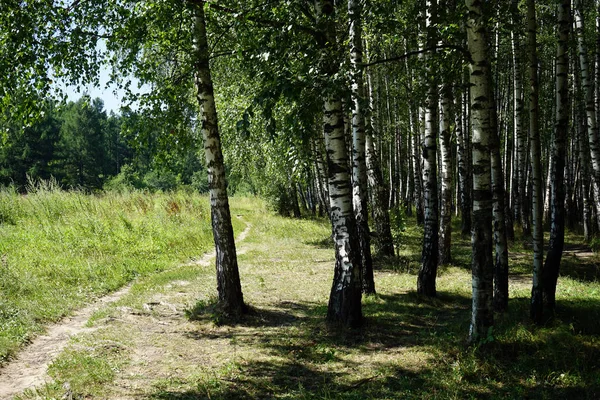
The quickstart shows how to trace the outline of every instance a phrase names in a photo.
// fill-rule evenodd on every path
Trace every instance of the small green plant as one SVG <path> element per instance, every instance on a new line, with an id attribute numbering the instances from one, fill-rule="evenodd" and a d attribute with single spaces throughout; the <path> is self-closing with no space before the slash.
<path id="1" fill-rule="evenodd" d="M 219 326 L 225 321 L 226 317 L 219 309 L 218 300 L 216 296 L 212 296 L 207 299 L 203 300 L 199 300 L 195 305 L 190 308 L 184 310 L 186 317 L 191 321 L 200 321 L 206 319 L 212 322 L 214 325 Z"/>

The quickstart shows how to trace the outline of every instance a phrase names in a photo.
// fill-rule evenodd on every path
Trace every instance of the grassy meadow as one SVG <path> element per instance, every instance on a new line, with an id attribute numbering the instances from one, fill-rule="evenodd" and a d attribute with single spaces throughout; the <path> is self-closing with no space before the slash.
<path id="1" fill-rule="evenodd" d="M 540 398 L 598 399 L 600 394 L 600 286 L 597 278 L 598 256 L 567 251 L 557 293 L 557 317 L 541 328 L 531 324 L 528 317 L 531 255 L 529 242 L 520 239 L 512 244 L 509 312 L 496 316 L 496 325 L 487 342 L 479 347 L 466 347 L 470 315 L 470 238 L 453 236 L 453 264 L 439 268 L 437 299 L 420 298 L 415 292 L 422 232 L 409 218 L 402 234 L 398 258 L 376 260 L 376 295 L 363 299 L 365 323 L 360 330 L 340 331 L 324 323 L 334 261 L 328 221 L 284 219 L 269 211 L 262 200 L 234 197 L 231 202 L 236 232 L 250 225 L 249 237 L 237 245 L 244 298 L 253 311 L 239 323 L 223 323 L 210 307 L 216 294 L 213 266 L 181 263 L 211 247 L 205 198 L 189 194 L 107 194 L 99 196 L 43 191 L 24 197 L 3 193 L 2 214 L 13 201 L 21 210 L 12 222 L 1 225 L 3 268 L 13 275 L 2 292 L 2 326 L 5 354 L 9 354 L 25 337 L 41 330 L 41 326 L 81 305 L 90 294 L 101 295 L 136 277 L 130 292 L 120 300 L 96 312 L 88 324 L 93 330 L 75 337 L 48 369 L 55 382 L 23 394 L 20 399 L 48 399 L 65 397 L 65 383 L 72 398 L 99 399 L 501 399 Z M 579 236 L 568 235 L 568 246 L 582 246 Z M 180 214 L 171 212 L 176 202 Z"/>
<path id="2" fill-rule="evenodd" d="M 0 193 L 0 365 L 35 334 L 42 332 L 45 325 L 67 315 L 91 299 L 115 290 L 137 277 L 152 274 L 199 256 L 213 246 L 207 197 L 185 193 L 155 194 L 151 195 L 142 192 L 112 193 L 89 195 L 79 192 L 66 192 L 58 190 L 47 183 L 43 183 L 25 196 L 7 189 Z"/>

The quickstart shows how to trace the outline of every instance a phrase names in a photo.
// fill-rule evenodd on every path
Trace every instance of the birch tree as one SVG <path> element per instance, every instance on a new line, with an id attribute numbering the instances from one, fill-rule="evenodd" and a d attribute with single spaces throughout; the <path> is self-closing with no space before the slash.
<path id="1" fill-rule="evenodd" d="M 590 76 L 591 74 L 587 51 L 587 47 L 584 38 L 584 20 L 581 0 L 574 0 L 574 14 L 575 30 L 577 38 L 581 79 L 583 87 L 585 99 L 585 108 L 587 119 L 587 128 L 593 180 L 592 185 L 594 193 L 594 202 L 596 210 L 600 210 L 600 143 L 598 133 L 594 94 L 594 83 Z M 600 212 L 597 212 L 596 227 L 600 230 Z"/>
<path id="2" fill-rule="evenodd" d="M 436 81 L 432 63 L 429 58 L 426 76 L 428 89 L 427 94 L 425 112 L 425 135 L 423 143 L 423 168 L 424 192 L 424 233 L 421 265 L 418 276 L 417 285 L 417 293 L 431 297 L 436 295 L 436 280 L 438 261 L 438 253 L 439 241 L 437 163 L 438 111 L 438 97 Z M 430 49 L 436 44 L 435 31 L 436 0 L 427 0 L 426 5 L 426 22 L 427 44 Z"/>
<path id="3" fill-rule="evenodd" d="M 389 213 L 387 209 L 388 193 L 383 177 L 380 161 L 380 155 L 377 151 L 374 142 L 374 134 L 376 123 L 373 111 L 375 101 L 373 93 L 373 81 L 370 68 L 367 73 L 369 101 L 369 111 L 365 135 L 366 143 L 366 150 L 365 154 L 367 171 L 368 183 L 371 188 L 372 192 L 373 223 L 376 234 L 374 242 L 375 248 L 377 254 L 390 257 L 394 255 L 394 247 L 391 233 Z"/>
<path id="4" fill-rule="evenodd" d="M 521 18 L 517 6 L 518 2 L 513 0 L 512 15 L 513 21 L 511 32 L 511 40 L 513 60 L 513 127 L 514 131 L 513 136 L 516 142 L 516 162 L 515 169 L 517 177 L 517 185 L 514 186 L 514 217 L 516 221 L 520 221 L 521 226 L 524 234 L 530 234 L 529 217 L 529 204 L 527 200 L 527 193 L 526 189 L 527 185 L 527 169 L 526 165 L 527 161 L 527 132 L 523 127 L 523 122 L 524 102 L 522 90 L 523 86 L 521 76 L 521 64 L 519 54 L 519 49 L 521 44 L 519 38 L 519 30 Z"/>
<path id="5" fill-rule="evenodd" d="M 554 137 L 552 144 L 552 164 L 550 184 L 551 188 L 550 213 L 550 235 L 548 251 L 543 272 L 543 283 L 545 304 L 550 312 L 554 313 L 556 288 L 564 243 L 565 215 L 565 206 L 564 171 L 566 163 L 566 144 L 568 131 L 569 107 L 569 97 L 568 71 L 569 67 L 568 44 L 570 26 L 569 22 L 570 12 L 570 0 L 562 0 L 559 5 L 557 14 L 558 24 L 558 40 L 556 62 L 556 74 L 555 81 L 556 109 Z"/>
<path id="6" fill-rule="evenodd" d="M 206 164 L 208 175 L 210 198 L 211 217 L 216 254 L 217 286 L 219 305 L 224 313 L 233 316 L 238 316 L 246 311 L 243 299 L 238 268 L 236 250 L 227 193 L 227 186 L 220 138 L 218 121 L 214 97 L 214 91 L 209 62 L 209 50 L 207 38 L 204 10 L 204 1 L 199 0 L 194 8 L 194 51 L 195 59 L 194 66 L 197 97 L 201 110 L 201 127 L 204 144 Z"/>
<path id="7" fill-rule="evenodd" d="M 360 250 L 358 244 L 352 198 L 352 187 L 348 167 L 348 158 L 344 130 L 341 96 L 333 84 L 333 79 L 339 68 L 337 53 L 337 42 L 335 22 L 335 10 L 333 0 L 318 0 L 316 4 L 318 29 L 320 34 L 321 58 L 320 67 L 326 81 L 323 99 L 323 124 L 326 146 L 331 217 L 336 257 L 333 282 L 330 295 L 327 318 L 331 322 L 350 327 L 358 326 L 362 323 Z"/>
<path id="8" fill-rule="evenodd" d="M 504 176 L 502 162 L 502 158 L 500 152 L 500 140 L 497 125 L 497 119 L 495 100 L 493 106 L 491 136 L 491 165 L 493 200 L 493 219 L 494 233 L 495 255 L 494 278 L 494 306 L 495 310 L 500 312 L 505 310 L 508 306 L 508 298 L 509 294 L 508 285 L 508 252 L 506 231 L 505 206 L 505 197 Z"/>
<path id="9" fill-rule="evenodd" d="M 451 87 L 446 83 L 442 89 L 441 111 L 442 119 L 440 126 L 440 139 L 441 187 L 439 245 L 439 265 L 449 264 L 452 260 L 451 254 L 452 214 L 452 202 L 453 180 L 452 161 L 451 138 L 451 130 L 453 118 L 451 114 L 451 107 L 453 100 L 453 93 Z"/>
<path id="10" fill-rule="evenodd" d="M 461 235 L 467 235 L 471 233 L 471 214 L 472 210 L 471 203 L 471 168 L 469 154 L 469 137 L 467 124 L 463 123 L 466 117 L 468 102 L 462 100 L 465 95 L 457 96 L 457 109 L 462 111 L 456 114 L 457 157 L 459 182 L 461 213 Z M 464 103 L 464 109 L 462 106 Z"/>
<path id="11" fill-rule="evenodd" d="M 543 265 L 543 209 L 542 186 L 541 146 L 539 128 L 539 114 L 538 110 L 539 104 L 538 64 L 537 49 L 537 28 L 535 4 L 535 0 L 527 0 L 527 16 L 529 68 L 530 91 L 529 98 L 529 119 L 530 126 L 529 131 L 531 164 L 533 188 L 532 199 L 532 217 L 533 227 L 532 232 L 534 257 L 533 262 L 533 277 L 531 301 L 531 318 L 537 323 L 541 323 L 543 307 L 543 285 L 542 281 Z"/>
<path id="12" fill-rule="evenodd" d="M 365 294 L 375 294 L 375 288 L 370 240 L 370 233 L 368 221 L 367 196 L 367 170 L 365 157 L 366 145 L 364 113 L 365 107 L 364 88 L 361 64 L 363 56 L 362 47 L 362 31 L 360 3 L 356 0 L 348 0 L 348 12 L 350 23 L 350 55 L 352 68 L 351 73 L 351 87 L 353 107 L 352 112 L 352 146 L 353 156 L 352 160 L 353 170 L 353 203 L 357 224 L 358 236 L 360 244 L 362 277 L 362 289 Z"/>
<path id="13" fill-rule="evenodd" d="M 494 322 L 492 302 L 493 298 L 492 220 L 492 194 L 490 148 L 492 136 L 496 134 L 493 130 L 493 98 L 491 69 L 488 56 L 489 42 L 486 20 L 480 0 L 464 0 L 468 10 L 467 19 L 468 46 L 471 55 L 470 68 L 472 135 L 473 191 L 472 248 L 473 252 L 472 265 L 472 314 L 468 341 L 475 343 L 487 337 Z"/>

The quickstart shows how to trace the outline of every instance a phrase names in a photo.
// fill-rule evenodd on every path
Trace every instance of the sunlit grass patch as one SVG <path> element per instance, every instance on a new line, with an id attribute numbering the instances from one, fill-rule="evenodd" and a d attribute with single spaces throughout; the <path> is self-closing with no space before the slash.
<path id="1" fill-rule="evenodd" d="M 216 295 L 215 266 L 182 265 L 139 277 L 126 297 L 94 317 L 93 327 L 104 330 L 104 338 L 124 336 L 122 352 L 112 353 L 97 352 L 100 372 L 108 365 L 115 367 L 117 383 L 89 383 L 90 388 L 74 385 L 73 396 L 96 398 L 196 399 L 274 398 L 279 399 L 410 399 L 551 398 L 596 399 L 600 393 L 598 322 L 600 295 L 599 282 L 568 277 L 559 278 L 556 318 L 540 328 L 529 321 L 530 274 L 527 248 L 521 257 L 511 258 L 511 298 L 507 312 L 495 315 L 496 324 L 483 346 L 467 346 L 471 306 L 470 238 L 453 235 L 453 264 L 440 268 L 437 280 L 438 297 L 431 299 L 416 294 L 416 276 L 421 250 L 422 230 L 408 217 L 399 258 L 378 259 L 375 274 L 377 294 L 363 298 L 364 327 L 346 331 L 326 324 L 327 303 L 333 275 L 334 252 L 328 220 L 284 219 L 265 209 L 257 199 L 232 199 L 232 208 L 238 233 L 246 223 L 252 224 L 248 238 L 238 245 L 238 258 L 244 298 L 253 310 L 235 323 L 223 324 L 210 313 Z M 56 377 L 69 377 L 70 362 L 54 363 Z M 89 361 L 67 351 L 66 360 L 79 360 L 84 366 Z M 95 343 L 99 338 L 93 335 L 74 344 L 71 349 L 82 343 Z"/>
<path id="2" fill-rule="evenodd" d="M 135 191 L 127 193 L 109 193 L 90 195 L 75 191 L 67 192 L 41 184 L 25 196 L 8 190 L 0 192 L 2 221 L 0 225 L 0 271 L 3 276 L 0 295 L 0 360 L 5 360 L 24 342 L 43 329 L 43 325 L 61 318 L 92 298 L 115 290 L 136 277 L 155 273 L 202 254 L 213 246 L 207 198 L 189 193 L 174 193 L 152 194 Z"/>

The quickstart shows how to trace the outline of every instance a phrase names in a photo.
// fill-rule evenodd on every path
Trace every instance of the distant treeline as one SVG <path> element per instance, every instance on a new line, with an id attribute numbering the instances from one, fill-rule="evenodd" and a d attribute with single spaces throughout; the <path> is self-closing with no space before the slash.
<path id="1" fill-rule="evenodd" d="M 12 121 L 6 116 L 0 116 L 0 178 L 0 185 L 15 185 L 19 191 L 25 191 L 31 181 L 54 179 L 64 188 L 75 188 L 92 191 L 107 188 L 144 188 L 154 190 L 168 190 L 183 185 L 189 185 L 200 191 L 206 190 L 206 174 L 196 147 L 197 140 L 193 140 L 194 132 L 189 128 L 180 132 L 149 120 L 139 113 L 124 109 L 122 115 L 107 114 L 102 99 L 85 96 L 75 102 L 70 102 L 65 105 L 52 100 L 45 100 L 42 114 L 33 124 L 24 127 L 19 121 Z"/>

